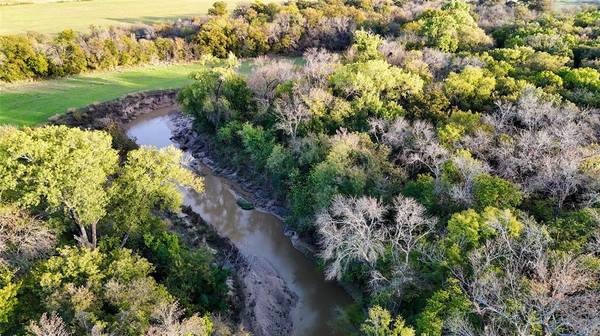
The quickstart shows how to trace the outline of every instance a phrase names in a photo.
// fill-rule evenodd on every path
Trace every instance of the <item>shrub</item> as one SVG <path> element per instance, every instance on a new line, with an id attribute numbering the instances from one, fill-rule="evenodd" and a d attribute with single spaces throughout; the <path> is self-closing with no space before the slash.
<path id="1" fill-rule="evenodd" d="M 10 82 L 32 78 L 46 76 L 48 71 L 48 63 L 43 53 L 35 50 L 31 40 L 25 37 L 19 36 L 0 36 L 0 78 L 1 80 Z"/>
<path id="2" fill-rule="evenodd" d="M 496 80 L 493 76 L 483 69 L 471 66 L 467 66 L 459 73 L 451 73 L 444 83 L 444 90 L 446 94 L 453 103 L 461 108 L 466 110 L 473 109 L 481 111 L 485 109 L 491 105 L 492 97 L 496 84 Z"/>
<path id="3" fill-rule="evenodd" d="M 444 51 L 451 52 L 476 49 L 491 44 L 491 40 L 482 29 L 478 27 L 476 22 L 470 13 L 469 5 L 462 1 L 451 1 L 445 5 L 440 9 L 426 11 L 418 20 L 407 25 L 406 29 L 415 31 L 420 35 L 424 37 L 428 46 L 432 46 Z"/>
<path id="4" fill-rule="evenodd" d="M 54 43 L 50 49 L 48 58 L 49 62 L 49 73 L 53 76 L 64 76 L 78 74 L 87 69 L 87 61 L 86 56 L 82 48 L 77 41 L 78 35 L 71 30 L 66 30 L 58 34 L 54 41 Z"/>

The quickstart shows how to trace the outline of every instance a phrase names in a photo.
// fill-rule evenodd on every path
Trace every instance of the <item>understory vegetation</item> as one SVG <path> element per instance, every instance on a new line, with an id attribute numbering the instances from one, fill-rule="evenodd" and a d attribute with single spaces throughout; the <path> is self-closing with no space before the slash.
<path id="1" fill-rule="evenodd" d="M 0 37 L 0 78 L 5 81 L 65 76 L 96 69 L 152 62 L 199 60 L 207 66 L 190 75 L 191 83 L 180 90 L 178 102 L 225 163 L 268 185 L 275 196 L 286 201 L 291 212 L 287 223 L 316 246 L 324 277 L 358 288 L 358 302 L 341 313 L 336 326 L 347 335 L 574 335 L 591 336 L 600 334 L 600 238 L 600 13 L 596 8 L 570 13 L 552 13 L 545 1 L 357 1 L 328 1 L 242 4 L 229 12 L 223 2 L 215 3 L 205 18 L 137 29 L 94 28 L 84 35 L 67 30 L 53 37 L 32 34 Z M 183 202 L 180 187 L 203 191 L 202 179 L 183 167 L 184 155 L 175 149 L 136 148 L 115 134 L 57 126 L 0 129 L 0 333 L 42 335 L 245 335 L 225 322 L 231 313 L 228 271 L 216 263 L 214 252 L 204 245 L 193 246 L 171 229 Z M 238 57 L 256 57 L 251 73 L 240 74 Z M 303 64 L 265 54 L 303 56 Z"/>

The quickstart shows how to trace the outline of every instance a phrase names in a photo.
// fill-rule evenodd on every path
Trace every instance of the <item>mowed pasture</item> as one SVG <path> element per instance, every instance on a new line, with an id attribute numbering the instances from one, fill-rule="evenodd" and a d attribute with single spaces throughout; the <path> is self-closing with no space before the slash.
<path id="1" fill-rule="evenodd" d="M 56 33 L 68 28 L 80 31 L 86 31 L 90 25 L 108 26 L 113 25 L 127 25 L 139 23 L 154 23 L 175 20 L 182 17 L 188 17 L 205 14 L 215 0 L 106 0 L 41 2 L 37 1 L 11 1 L 2 2 L 6 5 L 0 6 L 0 35 L 24 33 L 30 31 L 45 33 Z M 231 10 L 239 1 L 233 0 L 225 0 Z"/>
<path id="2" fill-rule="evenodd" d="M 65 112 L 69 109 L 82 107 L 92 103 L 110 100 L 132 92 L 180 87 L 191 81 L 187 78 L 191 72 L 200 69 L 201 65 L 197 64 L 179 64 L 173 65 L 149 66 L 134 68 L 129 68 L 110 72 L 85 74 L 68 78 L 29 83 L 21 83 L 14 85 L 6 85 L 0 88 L 0 124 L 9 124 L 23 126 L 31 126 L 45 122 L 51 116 Z"/>
<path id="3" fill-rule="evenodd" d="M 93 103 L 106 101 L 120 97 L 128 93 L 162 89 L 179 88 L 190 82 L 189 75 L 203 66 L 199 64 L 175 64 L 173 65 L 158 65 L 128 68 L 107 72 L 85 74 L 67 78 L 28 83 L 6 84 L 0 86 L 0 125 L 5 124 L 20 126 L 33 126 L 43 123 L 50 117 L 56 114 L 64 113 L 70 109 L 83 107 Z M 247 75 L 251 70 L 252 65 L 251 61 L 245 61 L 240 63 L 239 72 Z M 294 59 L 297 64 L 301 63 L 301 59 Z"/>

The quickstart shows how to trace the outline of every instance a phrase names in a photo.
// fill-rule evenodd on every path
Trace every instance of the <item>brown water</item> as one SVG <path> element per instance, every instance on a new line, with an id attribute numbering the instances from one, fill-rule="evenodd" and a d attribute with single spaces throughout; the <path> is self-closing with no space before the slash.
<path id="1" fill-rule="evenodd" d="M 294 248 L 289 239 L 284 235 L 282 223 L 278 218 L 270 214 L 255 210 L 243 210 L 237 206 L 235 192 L 237 186 L 226 179 L 212 175 L 209 169 L 204 169 L 205 193 L 186 192 L 185 203 L 190 206 L 223 235 L 229 237 L 244 255 L 262 257 L 272 264 L 286 282 L 289 288 L 298 295 L 299 301 L 293 312 L 294 328 L 294 335 L 334 335 L 330 325 L 335 318 L 337 308 L 347 306 L 352 300 L 336 283 L 325 281 L 322 273 L 317 270 L 315 264 Z M 160 110 L 140 118 L 128 125 L 128 135 L 137 139 L 137 144 L 161 147 L 172 145 L 171 137 L 170 120 L 167 114 L 176 108 Z"/>

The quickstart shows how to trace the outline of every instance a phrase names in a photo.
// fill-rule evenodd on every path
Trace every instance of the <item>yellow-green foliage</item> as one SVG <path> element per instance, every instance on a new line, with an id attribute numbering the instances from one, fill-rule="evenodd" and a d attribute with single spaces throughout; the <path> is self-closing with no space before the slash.
<path id="1" fill-rule="evenodd" d="M 448 221 L 447 227 L 448 233 L 446 240 L 447 251 L 450 262 L 461 262 L 468 251 L 479 246 L 485 240 L 495 235 L 497 229 L 504 229 L 508 231 L 510 236 L 517 237 L 523 228 L 523 224 L 517 218 L 510 209 L 500 209 L 492 207 L 486 207 L 482 212 L 478 212 L 472 209 L 469 209 L 458 213 L 454 213 Z"/>
<path id="2" fill-rule="evenodd" d="M 475 20 L 470 13 L 470 9 L 469 5 L 462 1 L 451 1 L 446 4 L 440 9 L 426 11 L 418 20 L 410 23 L 405 26 L 406 30 L 414 31 L 423 36 L 426 40 L 427 45 L 436 47 L 444 51 L 453 52 L 460 50 L 469 50 L 478 48 L 491 43 L 491 40 L 477 24 Z"/>
<path id="3" fill-rule="evenodd" d="M 342 95 L 351 95 L 353 104 L 357 110 L 363 110 L 382 117 L 392 119 L 402 113 L 402 107 L 397 104 L 396 101 L 417 94 L 422 91 L 425 82 L 417 75 L 405 71 L 398 67 L 392 66 L 383 60 L 370 60 L 370 61 L 359 63 L 352 63 L 341 68 L 332 75 L 331 79 L 331 83 L 335 92 L 339 92 Z"/>
<path id="4" fill-rule="evenodd" d="M 3 163 L 0 168 L 0 195 L 3 200 L 10 199 L 22 207 L 35 207 L 43 205 L 51 211 L 61 211 L 85 224 L 96 223 L 105 215 L 105 207 L 109 200 L 105 188 L 109 176 L 115 173 L 118 165 L 118 154 L 111 148 L 112 139 L 107 133 L 96 131 L 86 131 L 76 128 L 69 128 L 65 126 L 50 126 L 41 128 L 19 130 L 12 128 L 0 129 L 0 157 Z"/>
<path id="5" fill-rule="evenodd" d="M 11 318 L 15 312 L 15 308 L 18 302 L 17 298 L 17 294 L 20 287 L 21 283 L 15 279 L 13 272 L 0 263 L 0 332 L 4 332 L 3 327 Z"/>
<path id="6" fill-rule="evenodd" d="M 414 329 L 407 325 L 400 315 L 393 319 L 389 311 L 379 306 L 369 308 L 368 317 L 361 325 L 360 330 L 364 336 L 414 336 L 415 332 Z"/>
<path id="7" fill-rule="evenodd" d="M 496 80 L 494 76 L 486 70 L 471 66 L 467 66 L 459 73 L 450 73 L 444 83 L 444 91 L 453 103 L 465 109 L 473 109 L 480 110 L 488 106 L 491 101 L 494 90 L 496 86 Z"/>

